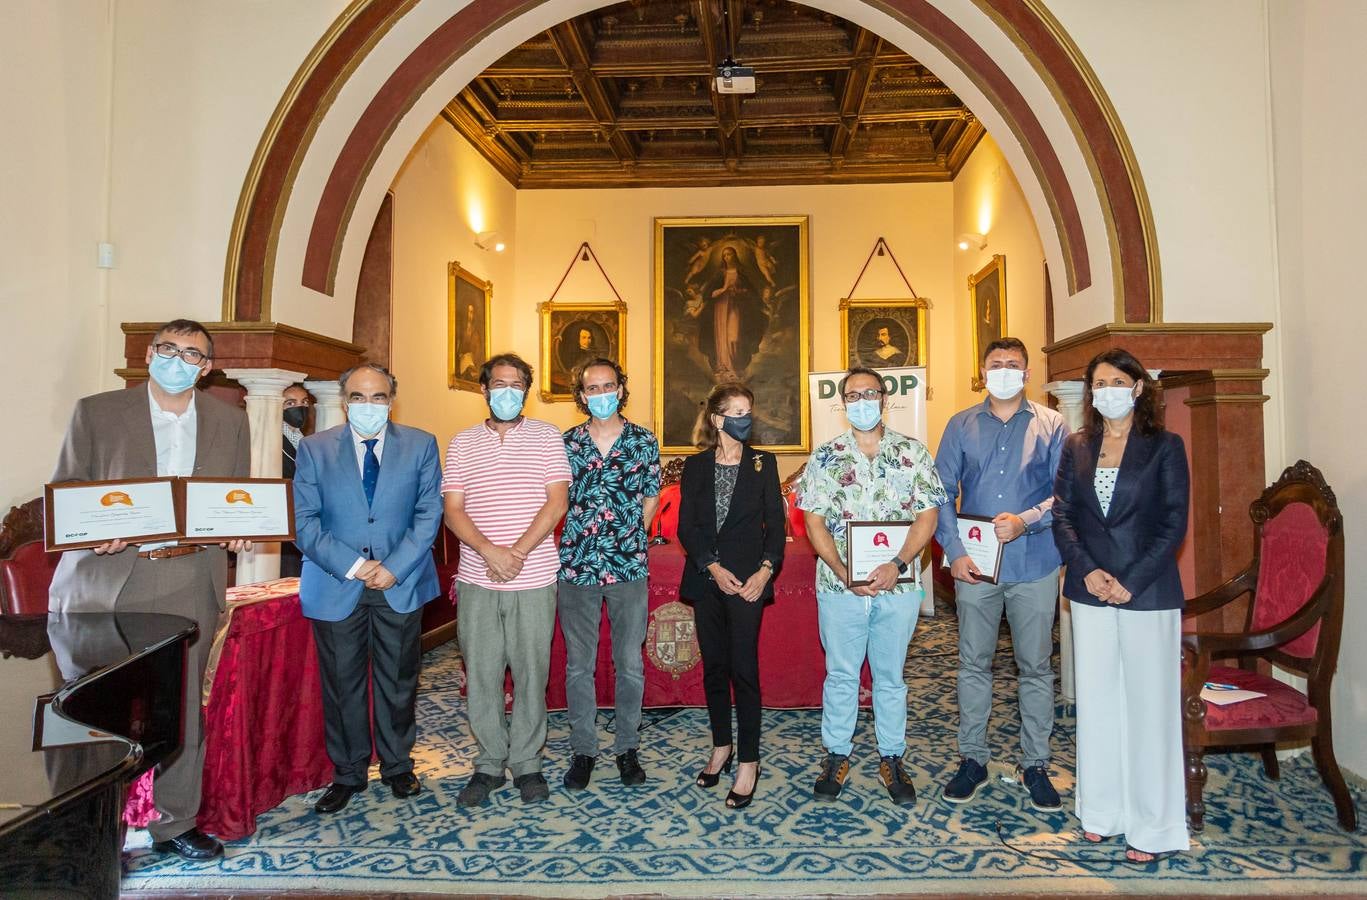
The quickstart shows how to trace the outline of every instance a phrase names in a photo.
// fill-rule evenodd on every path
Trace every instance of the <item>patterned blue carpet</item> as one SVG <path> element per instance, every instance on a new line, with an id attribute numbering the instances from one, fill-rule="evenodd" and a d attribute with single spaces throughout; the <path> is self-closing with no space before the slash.
<path id="1" fill-rule="evenodd" d="M 992 764 L 993 779 L 973 803 L 959 808 L 939 800 L 939 788 L 956 767 L 956 621 L 942 615 L 919 626 L 907 666 L 910 716 L 908 766 L 920 796 L 914 809 L 894 808 L 877 779 L 871 719 L 861 714 L 852 777 L 838 803 L 816 804 L 809 795 L 821 754 L 819 711 L 765 711 L 762 773 L 754 805 L 740 813 L 723 807 L 727 781 L 710 791 L 694 787 L 691 779 L 708 748 L 705 710 L 648 711 L 641 758 L 651 780 L 637 789 L 620 785 L 610 756 L 602 757 L 590 790 L 572 795 L 558 785 L 568 761 L 568 728 L 564 713 L 551 714 L 546 769 L 553 796 L 538 806 L 523 807 L 510 784 L 481 809 L 460 809 L 454 798 L 470 773 L 474 750 L 466 726 L 457 651 L 453 642 L 427 654 L 420 698 L 417 770 L 426 790 L 410 801 L 395 801 L 374 775 L 371 787 L 337 817 L 319 817 L 310 808 L 318 793 L 294 797 L 261 818 L 258 834 L 228 846 L 226 857 L 200 865 L 132 849 L 123 886 L 126 891 L 237 891 L 421 892 L 577 897 L 648 893 L 669 896 L 835 894 L 991 893 L 1336 894 L 1367 892 L 1367 833 L 1344 834 L 1307 755 L 1284 763 L 1280 782 L 1267 782 L 1254 755 L 1211 756 L 1207 824 L 1192 852 L 1156 865 L 1125 863 L 1122 844 L 1083 845 L 1071 812 L 1073 710 L 1060 703 L 1054 738 L 1054 765 L 1066 810 L 1048 815 L 1031 811 L 1022 788 L 1002 780 L 1014 762 L 1017 732 L 1014 667 L 1003 633 L 990 735 L 1001 762 Z M 611 714 L 599 712 L 604 748 L 610 744 Z M 1367 817 L 1361 786 L 1354 788 L 1361 820 Z"/>

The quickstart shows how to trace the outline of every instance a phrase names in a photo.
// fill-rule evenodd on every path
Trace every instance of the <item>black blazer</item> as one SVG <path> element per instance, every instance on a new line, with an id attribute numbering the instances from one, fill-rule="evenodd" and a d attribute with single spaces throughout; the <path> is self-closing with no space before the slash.
<path id="1" fill-rule="evenodd" d="M 1189 474 L 1182 437 L 1166 430 L 1147 437 L 1132 430 L 1123 455 L 1109 512 L 1104 517 L 1093 485 L 1102 436 L 1079 431 L 1065 441 L 1055 485 L 1053 528 L 1056 544 L 1067 568 L 1063 592 L 1068 601 L 1096 606 L 1107 606 L 1087 591 L 1083 580 L 1093 569 L 1102 568 L 1131 592 L 1133 600 L 1120 609 L 1157 610 L 1182 608 L 1185 600 L 1175 557 L 1188 529 Z"/>
<path id="2" fill-rule="evenodd" d="M 715 560 L 743 582 L 756 572 L 765 558 L 775 566 L 775 577 L 782 564 L 786 543 L 786 524 L 776 460 L 773 454 L 755 450 L 744 444 L 727 518 L 719 531 L 716 526 L 715 491 L 715 451 L 706 450 L 689 457 L 685 462 L 680 485 L 680 504 L 678 538 L 687 555 L 679 595 L 690 600 L 706 597 L 714 581 L 705 568 Z M 772 598 L 774 582 L 771 578 L 759 600 Z"/>

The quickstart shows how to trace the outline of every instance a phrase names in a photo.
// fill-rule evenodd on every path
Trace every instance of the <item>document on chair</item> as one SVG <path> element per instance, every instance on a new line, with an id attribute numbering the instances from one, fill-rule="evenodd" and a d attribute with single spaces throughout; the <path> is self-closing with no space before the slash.
<path id="1" fill-rule="evenodd" d="M 1210 682 L 1205 682 L 1200 693 L 1202 699 L 1218 706 L 1223 706 L 1267 696 L 1266 694 L 1249 690 L 1241 689 L 1233 685 Z"/>

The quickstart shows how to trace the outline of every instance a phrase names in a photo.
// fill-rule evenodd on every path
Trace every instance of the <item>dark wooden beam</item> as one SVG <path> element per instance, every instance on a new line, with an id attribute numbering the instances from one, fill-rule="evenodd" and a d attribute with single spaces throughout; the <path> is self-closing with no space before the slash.
<path id="1" fill-rule="evenodd" d="M 605 137 L 619 162 L 629 163 L 635 159 L 635 150 L 629 138 L 618 129 L 616 109 L 605 93 L 603 85 L 592 69 L 592 55 L 576 19 L 560 23 L 547 33 L 560 56 L 564 59 L 579 95 L 598 125 L 600 133 Z"/>

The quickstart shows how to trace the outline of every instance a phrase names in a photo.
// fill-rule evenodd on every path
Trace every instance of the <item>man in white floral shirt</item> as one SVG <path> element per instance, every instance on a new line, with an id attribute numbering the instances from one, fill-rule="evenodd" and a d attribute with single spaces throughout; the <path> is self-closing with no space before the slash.
<path id="1" fill-rule="evenodd" d="M 882 420 L 885 397 L 881 375 L 869 368 L 850 368 L 838 387 L 852 429 L 815 449 L 808 462 L 798 492 L 809 538 L 820 559 L 817 575 L 819 626 L 826 659 L 822 714 L 822 737 L 827 755 L 813 790 L 816 800 L 836 800 L 848 775 L 857 714 L 860 672 L 866 655 L 872 675 L 875 728 L 880 759 L 879 774 L 893 801 L 901 806 L 915 803 L 915 790 L 903 767 L 907 713 L 907 690 L 903 670 L 924 591 L 918 583 L 898 581 L 917 572 L 916 557 L 934 535 L 939 507 L 947 498 L 930 453 L 921 442 L 885 427 Z M 846 530 L 849 521 L 913 522 L 901 547 L 871 573 L 868 582 L 852 588 L 847 583 Z"/>

